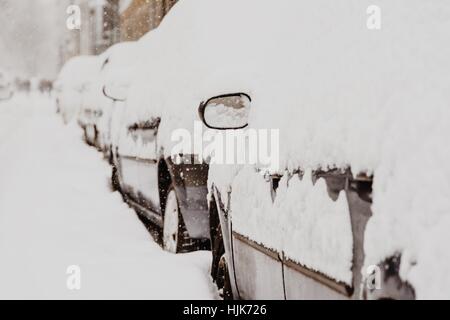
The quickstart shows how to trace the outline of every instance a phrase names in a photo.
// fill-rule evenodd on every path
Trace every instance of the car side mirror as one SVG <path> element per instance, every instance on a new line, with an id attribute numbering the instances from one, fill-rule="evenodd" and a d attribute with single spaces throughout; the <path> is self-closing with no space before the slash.
<path id="1" fill-rule="evenodd" d="M 120 101 L 118 102 L 122 102 L 126 101 L 127 95 L 127 88 L 123 86 L 114 85 L 110 84 L 111 85 L 104 85 L 102 90 L 105 97 L 115 102 Z"/>
<path id="2" fill-rule="evenodd" d="M 199 109 L 199 115 L 204 124 L 209 128 L 222 130 L 241 129 L 248 126 L 248 120 L 251 104 L 251 100 L 250 96 L 244 93 L 236 93 L 232 94 L 222 95 L 211 98 L 205 102 L 201 102 Z"/>

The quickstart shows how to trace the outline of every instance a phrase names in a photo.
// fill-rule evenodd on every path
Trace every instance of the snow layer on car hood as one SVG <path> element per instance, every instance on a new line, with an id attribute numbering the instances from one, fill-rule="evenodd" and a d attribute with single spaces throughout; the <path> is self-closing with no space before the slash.
<path id="1" fill-rule="evenodd" d="M 171 134 L 176 127 L 192 130 L 199 102 L 213 95 L 238 91 L 247 92 L 253 98 L 250 127 L 280 129 L 280 151 L 281 169 L 351 166 L 353 172 L 367 172 L 375 174 L 373 216 L 368 225 L 366 237 L 366 264 L 375 264 L 397 251 L 403 252 L 402 277 L 414 284 L 418 298 L 435 296 L 440 293 L 448 297 L 449 290 L 434 291 L 427 285 L 429 278 L 445 275 L 450 266 L 449 255 L 429 257 L 429 243 L 447 243 L 449 238 L 442 232 L 433 232 L 442 222 L 447 221 L 450 210 L 450 170 L 446 164 L 450 158 L 447 140 L 450 135 L 450 62 L 450 3 L 445 0 L 429 2 L 418 0 L 378 1 L 382 16 L 382 30 L 368 30 L 366 9 L 373 2 L 356 0 L 336 1 L 327 0 L 309 1 L 223 0 L 185 0 L 177 4 L 154 35 L 154 40 L 146 43 L 146 59 L 130 91 L 128 119 L 162 116 L 159 143 L 168 155 L 174 142 L 170 141 Z M 230 175 L 220 166 L 212 166 L 210 180 L 231 184 Z M 446 276 L 436 283 L 443 288 L 450 287 L 450 277 Z M 443 272 L 429 274 L 437 268 Z"/>

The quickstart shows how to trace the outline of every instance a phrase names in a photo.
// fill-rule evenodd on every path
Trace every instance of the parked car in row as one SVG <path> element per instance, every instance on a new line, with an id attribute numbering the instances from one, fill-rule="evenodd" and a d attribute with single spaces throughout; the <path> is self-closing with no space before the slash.
<path id="1" fill-rule="evenodd" d="M 95 56 L 79 56 L 71 59 L 64 65 L 59 74 L 54 86 L 56 94 L 57 112 L 61 114 L 65 123 L 67 123 L 78 117 L 82 103 L 86 87 L 91 79 L 96 73 L 99 68 L 99 58 Z"/>
<path id="2" fill-rule="evenodd" d="M 164 248 L 171 252 L 181 252 L 209 246 L 209 224 L 206 183 L 208 166 L 204 164 L 185 164 L 172 161 L 170 149 L 165 147 L 164 139 L 169 139 L 166 132 L 159 129 L 176 125 L 175 119 L 180 114 L 177 109 L 168 108 L 156 98 L 163 96 L 173 83 L 173 88 L 180 88 L 166 73 L 166 91 L 162 91 L 160 86 L 153 88 L 161 94 L 153 98 L 152 93 L 148 88 L 153 83 L 157 83 L 162 75 L 161 69 L 173 68 L 168 50 L 180 43 L 178 36 L 178 16 L 192 11 L 189 5 L 181 9 L 173 8 L 172 18 L 167 18 L 161 26 L 134 43 L 117 44 L 99 56 L 89 61 L 84 57 L 68 62 L 61 72 L 59 84 L 77 64 L 84 64 L 83 68 L 90 66 L 89 72 L 79 76 L 75 87 L 78 91 L 78 100 L 71 100 L 78 111 L 78 122 L 84 133 L 86 142 L 106 152 L 113 165 L 113 184 L 123 195 L 127 202 L 141 214 L 162 228 Z M 150 97 L 141 97 L 150 93 Z"/>
<path id="3" fill-rule="evenodd" d="M 449 89 L 450 65 L 445 62 L 449 47 L 444 40 L 449 34 L 449 22 L 438 18 L 444 11 L 450 14 L 450 6 L 442 1 L 436 6 L 423 6 L 423 2 L 413 1 L 407 9 L 397 3 L 383 2 L 383 9 L 393 18 L 384 34 L 370 33 L 357 26 L 361 18 L 360 6 L 355 2 L 347 1 L 336 4 L 329 10 L 310 1 L 281 1 L 276 8 L 259 0 L 257 12 L 250 1 L 239 4 L 239 12 L 233 13 L 233 24 L 226 24 L 227 14 L 212 11 L 201 16 L 216 39 L 233 39 L 231 49 L 209 38 L 201 40 L 221 56 L 221 71 L 208 79 L 209 88 L 219 88 L 203 98 L 198 114 L 207 128 L 245 135 L 247 144 L 239 152 L 249 155 L 256 144 L 259 158 L 252 163 L 230 165 L 210 164 L 208 181 L 210 200 L 211 237 L 213 257 L 211 272 L 225 297 L 247 299 L 400 299 L 448 297 L 450 292 L 442 283 L 450 281 L 445 275 L 449 257 L 445 250 L 450 211 L 449 186 L 439 163 L 448 161 L 450 153 L 440 151 L 450 133 Z M 237 47 L 242 54 L 238 60 L 228 58 Z M 270 17 L 282 17 L 274 25 L 266 26 Z M 228 27 L 223 34 L 215 25 Z M 229 79 L 237 79 L 231 91 Z M 258 40 L 257 34 L 264 34 L 264 39 Z"/>
<path id="4" fill-rule="evenodd" d="M 103 114 L 96 126 L 99 133 L 100 143 L 100 148 L 104 153 L 107 158 L 112 164 L 112 143 L 113 139 L 112 134 L 114 125 L 121 119 L 121 115 L 124 107 L 122 103 L 125 101 L 125 97 L 126 91 L 130 84 L 136 62 L 139 58 L 141 53 L 139 43 L 145 39 L 145 37 L 137 42 L 124 42 L 115 45 L 107 51 L 106 59 L 104 62 L 101 73 L 101 80 L 102 86 L 101 91 L 103 96 L 99 105 Z M 116 98 L 108 95 L 108 90 L 112 90 L 111 95 L 114 94 Z"/>
<path id="5" fill-rule="evenodd" d="M 111 143 L 113 172 L 113 183 L 123 194 L 127 202 L 146 218 L 158 226 L 162 228 L 162 240 L 164 249 L 174 253 L 183 252 L 208 247 L 209 241 L 209 223 L 206 184 L 207 180 L 208 166 L 204 164 L 187 164 L 174 162 L 170 156 L 165 155 L 160 140 L 160 125 L 173 120 L 170 112 L 162 116 L 160 108 L 154 107 L 146 100 L 141 100 L 136 104 L 129 103 L 128 88 L 129 84 L 124 81 L 128 75 L 124 75 L 121 81 L 105 85 L 103 93 L 119 105 L 114 108 L 112 119 Z M 135 90 L 145 89 L 146 82 L 134 80 Z M 155 58 L 146 50 L 145 46 L 141 55 L 149 59 Z M 145 105 L 145 114 L 138 114 Z M 145 43 L 154 39 L 142 39 L 141 42 Z M 144 77 L 146 72 L 144 67 L 141 71 Z M 126 73 L 132 70 L 121 70 Z"/>
<path id="6" fill-rule="evenodd" d="M 102 151 L 108 159 L 111 159 L 111 139 L 110 135 L 112 119 L 117 100 L 108 98 L 107 94 L 104 90 L 107 86 L 110 91 L 112 87 L 116 92 L 126 81 L 126 73 L 133 69 L 134 64 L 140 52 L 138 48 L 137 42 L 122 42 L 111 47 L 98 57 L 100 63 L 96 74 L 86 84 L 80 111 L 78 117 L 78 121 L 84 130 L 86 142 Z"/>
<path id="7" fill-rule="evenodd" d="M 211 272 L 225 298 L 258 299 L 359 299 L 361 295 L 364 260 L 364 232 L 371 215 L 373 177 L 365 174 L 354 175 L 350 168 L 306 170 L 298 169 L 283 173 L 263 171 L 266 169 L 254 165 L 239 169 L 230 189 L 220 189 L 221 166 L 215 165 L 210 176 L 211 194 L 210 204 L 211 236 L 213 258 Z M 241 128 L 248 124 L 237 118 L 236 99 L 248 99 L 246 95 L 240 94 L 220 98 L 222 105 L 228 108 L 229 121 L 224 121 L 223 115 L 216 117 L 211 109 L 217 108 L 215 98 L 201 105 L 199 112 L 206 126 L 217 129 Z M 409 286 L 398 280 L 399 285 L 390 289 L 389 298 L 413 298 L 413 292 Z M 250 102 L 241 105 L 250 106 Z M 391 275 L 399 279 L 397 274 Z"/>

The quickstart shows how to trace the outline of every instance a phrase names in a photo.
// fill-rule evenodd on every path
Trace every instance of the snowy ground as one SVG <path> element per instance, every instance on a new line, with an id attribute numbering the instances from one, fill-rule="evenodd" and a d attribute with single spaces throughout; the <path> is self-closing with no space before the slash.
<path id="1" fill-rule="evenodd" d="M 50 100 L 41 96 L 16 96 L 12 101 L 0 103 L 0 298 L 75 299 L 90 298 L 183 299 L 208 299 L 217 297 L 209 276 L 210 252 L 199 252 L 182 255 L 172 255 L 165 252 L 154 241 L 132 210 L 125 205 L 118 193 L 112 193 L 109 186 L 110 169 L 99 153 L 85 145 L 81 139 L 81 131 L 74 125 L 65 127 L 54 112 L 54 105 Z M 81 267 L 81 290 L 71 290 L 67 288 L 67 268 L 72 265 Z"/>

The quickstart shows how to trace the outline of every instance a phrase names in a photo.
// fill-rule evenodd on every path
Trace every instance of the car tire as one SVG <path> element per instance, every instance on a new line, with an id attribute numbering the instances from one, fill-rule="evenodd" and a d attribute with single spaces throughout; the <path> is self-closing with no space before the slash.
<path id="1" fill-rule="evenodd" d="M 221 227 L 220 222 L 217 215 L 217 211 L 215 208 L 215 202 L 213 199 L 210 204 L 210 214 L 211 236 L 211 250 L 212 254 L 211 275 L 213 279 L 217 286 L 220 296 L 225 300 L 233 300 L 233 295 L 229 273 L 228 263 L 226 257 Z"/>
<path id="2" fill-rule="evenodd" d="M 172 185 L 168 191 L 164 210 L 163 225 L 163 237 L 162 241 L 164 250 L 175 254 L 189 251 L 192 245 L 192 242 L 186 228 L 179 208 L 179 204 L 175 189 Z"/>
<path id="3" fill-rule="evenodd" d="M 219 261 L 216 279 L 216 283 L 219 290 L 219 292 L 221 296 L 224 300 L 233 300 L 233 295 L 231 285 L 231 280 L 229 274 L 228 262 L 227 264 L 225 253 L 221 256 L 221 257 Z"/>

